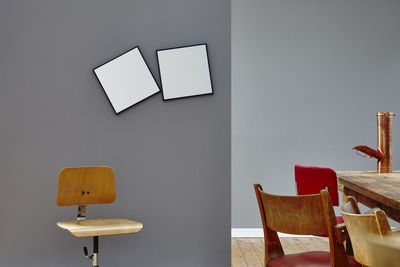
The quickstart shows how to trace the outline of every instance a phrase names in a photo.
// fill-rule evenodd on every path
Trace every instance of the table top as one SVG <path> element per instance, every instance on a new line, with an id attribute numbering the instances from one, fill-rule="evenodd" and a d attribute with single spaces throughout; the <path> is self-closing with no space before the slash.
<path id="1" fill-rule="evenodd" d="M 394 171 L 391 173 L 378 173 L 375 171 L 338 171 L 337 174 L 339 184 L 343 186 L 347 187 L 364 195 L 368 196 L 368 197 L 386 205 L 400 210 L 400 171 Z"/>

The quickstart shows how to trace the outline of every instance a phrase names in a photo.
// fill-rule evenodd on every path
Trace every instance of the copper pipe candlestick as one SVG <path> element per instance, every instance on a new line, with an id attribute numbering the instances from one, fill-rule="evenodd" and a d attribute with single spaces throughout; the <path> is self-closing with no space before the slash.
<path id="1" fill-rule="evenodd" d="M 377 173 L 392 173 L 392 119 L 395 114 L 391 112 L 378 112 L 376 116 L 377 116 L 377 150 L 371 148 L 367 146 L 362 145 L 353 147 L 353 149 L 360 151 L 368 155 L 377 159 Z"/>

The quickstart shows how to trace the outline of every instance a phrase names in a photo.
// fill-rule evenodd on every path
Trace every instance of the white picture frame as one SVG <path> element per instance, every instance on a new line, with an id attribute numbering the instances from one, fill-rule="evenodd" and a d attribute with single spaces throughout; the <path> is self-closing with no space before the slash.
<path id="1" fill-rule="evenodd" d="M 196 96 L 213 94 L 213 89 L 208 55 L 207 44 L 200 44 L 198 45 L 194 45 L 157 50 L 157 56 L 162 90 L 163 100 L 167 100 L 183 98 Z"/>
<path id="2" fill-rule="evenodd" d="M 134 48 L 118 56 L 95 68 L 93 70 L 111 104 L 116 114 L 117 114 L 150 97 L 160 91 L 155 79 L 143 57 L 139 47 L 134 47 Z"/>

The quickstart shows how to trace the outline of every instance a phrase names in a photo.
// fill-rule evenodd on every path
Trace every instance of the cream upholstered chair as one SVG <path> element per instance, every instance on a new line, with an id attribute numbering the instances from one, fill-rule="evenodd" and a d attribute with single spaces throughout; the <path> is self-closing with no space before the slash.
<path id="1" fill-rule="evenodd" d="M 361 214 L 355 198 L 351 196 L 345 197 L 345 202 L 340 206 L 340 211 L 345 223 L 352 242 L 355 259 L 364 266 L 372 266 L 372 253 L 369 249 L 367 240 L 370 235 L 374 235 L 382 238 L 390 236 L 396 236 L 400 237 L 398 234 L 398 229 L 392 230 L 386 216 L 385 212 L 377 208 L 371 210 L 365 214 Z"/>
<path id="2" fill-rule="evenodd" d="M 386 237 L 376 236 L 377 235 L 368 237 L 368 244 L 367 246 L 371 254 L 371 267 L 398 267 L 400 262 L 400 238 L 397 236 L 393 236 L 391 235 Z"/>
<path id="3" fill-rule="evenodd" d="M 100 236 L 135 233 L 141 231 L 143 227 L 142 223 L 130 220 L 117 218 L 97 219 L 86 219 L 86 205 L 93 204 L 108 204 L 114 202 L 115 198 L 115 178 L 114 173 L 111 167 L 99 166 L 94 167 L 76 167 L 66 168 L 62 170 L 59 176 L 57 203 L 58 206 L 67 206 L 78 205 L 78 211 L 77 220 L 56 223 L 61 228 L 67 230 L 75 237 L 93 237 L 93 255 L 88 256 L 87 248 L 84 246 L 84 253 L 86 257 L 92 260 L 92 265 L 98 267 L 98 241 Z"/>

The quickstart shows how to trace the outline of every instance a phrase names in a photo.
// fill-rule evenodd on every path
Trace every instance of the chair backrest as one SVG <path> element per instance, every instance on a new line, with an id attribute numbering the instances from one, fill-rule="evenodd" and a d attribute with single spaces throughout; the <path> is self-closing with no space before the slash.
<path id="1" fill-rule="evenodd" d="M 60 172 L 59 177 L 57 200 L 57 205 L 60 206 L 82 205 L 93 204 L 108 204 L 114 202 L 115 198 L 115 178 L 114 173 L 111 167 L 101 166 L 97 166 L 95 167 L 77 167 L 65 168 Z"/>
<path id="2" fill-rule="evenodd" d="M 295 178 L 297 189 L 298 195 L 303 195 L 316 194 L 327 187 L 330 195 L 331 201 L 334 206 L 338 206 L 339 204 L 338 192 L 337 179 L 336 172 L 329 168 L 310 166 L 295 165 L 294 169 L 295 171 Z"/>
<path id="3" fill-rule="evenodd" d="M 348 262 L 345 253 L 343 244 L 339 240 L 341 237 L 335 229 L 337 222 L 330 199 L 329 194 L 326 190 L 322 190 L 319 194 L 298 196 L 281 196 L 273 195 L 263 192 L 261 185 L 255 183 L 254 187 L 259 207 L 264 230 L 265 250 L 265 261 L 266 265 L 273 258 L 284 255 L 277 233 L 280 232 L 291 234 L 310 235 L 325 235 L 329 236 L 330 249 L 331 253 L 331 266 L 348 266 Z"/>
<path id="4" fill-rule="evenodd" d="M 368 246 L 371 253 L 371 267 L 398 267 L 400 262 L 400 242 L 399 237 L 385 237 L 383 238 L 379 236 L 372 236 L 368 238 Z"/>
<path id="5" fill-rule="evenodd" d="M 289 234 L 308 235 L 327 235 L 328 233 L 321 194 L 306 195 L 300 196 L 281 196 L 269 194 L 264 192 L 259 192 L 262 200 L 265 215 L 266 223 L 269 228 L 275 231 Z"/>
<path id="6" fill-rule="evenodd" d="M 371 213 L 361 214 L 357 205 L 355 198 L 347 196 L 340 208 L 340 212 L 343 218 L 352 243 L 355 259 L 361 264 L 371 266 L 371 254 L 368 248 L 367 237 L 371 235 L 385 236 L 391 234 L 391 229 L 384 211 L 377 209 L 372 210 Z"/>

